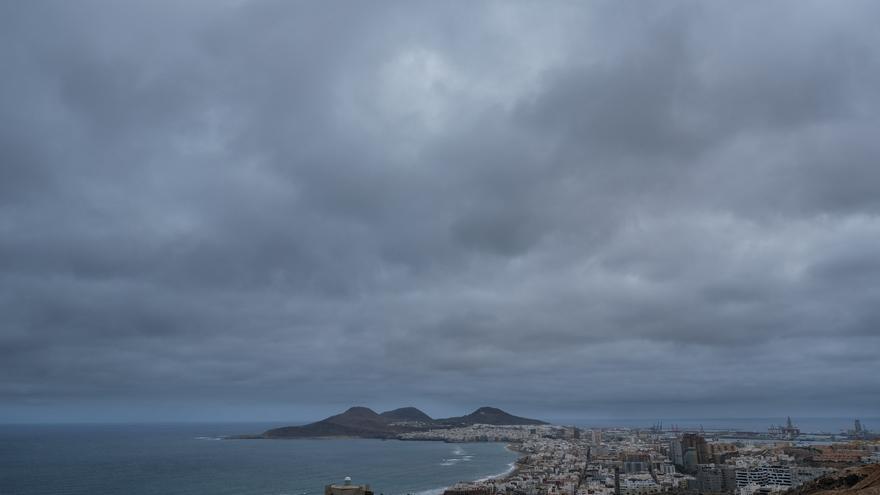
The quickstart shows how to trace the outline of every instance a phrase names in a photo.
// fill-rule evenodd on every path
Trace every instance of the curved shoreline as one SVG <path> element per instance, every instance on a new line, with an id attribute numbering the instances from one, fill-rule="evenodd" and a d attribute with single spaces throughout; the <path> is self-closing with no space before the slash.
<path id="1" fill-rule="evenodd" d="M 483 477 L 473 481 L 474 483 L 478 483 L 485 482 L 491 480 L 501 480 L 506 478 L 512 475 L 516 472 L 518 462 L 514 461 L 508 464 L 508 469 L 501 473 L 491 475 Z"/>
<path id="2" fill-rule="evenodd" d="M 486 481 L 489 479 L 494 479 L 498 481 L 505 481 L 511 477 L 518 473 L 520 463 L 526 458 L 526 453 L 516 448 L 514 443 L 508 443 L 505 447 L 506 449 L 519 455 L 519 457 L 510 464 L 510 469 L 504 473 L 485 479 L 476 480 L 477 482 Z"/>
<path id="3" fill-rule="evenodd" d="M 485 483 L 491 481 L 504 481 L 515 475 L 518 471 L 521 461 L 525 458 L 526 454 L 518 449 L 516 443 L 507 443 L 503 448 L 509 451 L 518 454 L 517 458 L 507 464 L 507 468 L 502 472 L 488 475 L 472 480 L 460 480 L 445 486 L 427 489 L 416 492 L 409 492 L 399 495 L 442 495 L 447 490 L 458 484 L 470 484 Z M 381 440 L 378 438 L 367 438 L 354 436 L 312 437 L 287 437 L 269 438 L 262 436 L 255 436 L 237 435 L 233 436 L 217 437 L 213 439 L 220 440 L 261 440 L 268 439 L 272 440 L 276 439 L 285 440 L 325 440 L 329 441 L 336 440 Z M 393 439 L 399 441 L 428 442 L 433 442 L 439 440 L 427 439 Z M 443 442 L 449 444 L 455 444 L 460 442 L 451 442 L 443 440 Z M 201 440 L 207 437 L 200 437 Z M 502 443 L 500 442 L 489 442 L 492 443 Z"/>
<path id="4" fill-rule="evenodd" d="M 492 480 L 503 481 L 516 474 L 521 460 L 525 457 L 524 453 L 516 449 L 512 443 L 508 443 L 504 448 L 512 452 L 519 454 L 518 458 L 508 464 L 508 469 L 501 473 L 485 476 L 475 480 L 458 482 L 451 485 L 439 488 L 434 488 L 416 492 L 415 495 L 441 495 L 450 488 L 460 483 L 483 483 Z"/>
<path id="5" fill-rule="evenodd" d="M 505 481 L 518 473 L 520 463 L 526 456 L 526 454 L 516 448 L 514 443 L 508 443 L 505 447 L 505 449 L 518 454 L 518 458 L 508 464 L 508 469 L 501 473 L 487 476 L 472 481 L 464 482 L 467 483 L 482 483 L 490 481 Z M 444 491 L 449 488 L 447 486 Z"/>

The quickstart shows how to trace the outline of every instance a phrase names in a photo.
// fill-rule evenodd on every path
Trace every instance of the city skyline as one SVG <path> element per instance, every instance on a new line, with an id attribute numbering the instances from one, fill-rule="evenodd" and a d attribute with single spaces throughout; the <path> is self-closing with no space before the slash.
<path id="1" fill-rule="evenodd" d="M 880 412 L 880 200 L 880 31 L 880 4 L 866 1 L 741 3 L 673 2 L 224 2 L 4 2 L 0 11 L 0 279 L 0 422 L 311 420 L 357 404 L 384 410 L 414 404 L 437 418 L 488 405 L 535 418 L 842 417 L 869 421 Z"/>

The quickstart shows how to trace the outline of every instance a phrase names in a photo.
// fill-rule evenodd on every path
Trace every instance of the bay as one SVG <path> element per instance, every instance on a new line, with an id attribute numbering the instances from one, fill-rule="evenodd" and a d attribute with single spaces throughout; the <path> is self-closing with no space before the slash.
<path id="1" fill-rule="evenodd" d="M 518 456 L 499 443 L 448 444 L 441 442 L 411 442 L 358 439 L 262 440 L 220 440 L 222 436 L 263 431 L 277 424 L 235 424 L 71 425 L 0 425 L 0 493 L 7 495 L 89 495 L 123 493 L 134 495 L 180 494 L 185 495 L 229 494 L 248 495 L 321 495 L 325 484 L 340 483 L 345 476 L 351 476 L 356 484 L 370 484 L 375 493 L 388 495 L 437 492 L 458 481 L 477 479 L 507 471 Z"/>

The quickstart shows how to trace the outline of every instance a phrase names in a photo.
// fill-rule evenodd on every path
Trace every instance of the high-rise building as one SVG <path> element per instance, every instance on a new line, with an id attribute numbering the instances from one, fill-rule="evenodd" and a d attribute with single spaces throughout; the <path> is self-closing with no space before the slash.
<path id="1" fill-rule="evenodd" d="M 649 454 L 641 452 L 620 453 L 620 459 L 623 467 L 623 471 L 628 474 L 635 473 L 641 473 L 648 472 L 650 468 L 651 459 Z"/>
<path id="2" fill-rule="evenodd" d="M 683 457 L 683 453 L 681 443 L 679 438 L 674 438 L 670 440 L 669 451 L 669 457 L 674 465 L 683 466 L 684 464 Z"/>
<path id="3" fill-rule="evenodd" d="M 697 467 L 695 488 L 699 493 L 706 494 L 710 494 L 731 493 L 735 491 L 737 486 L 736 479 L 736 470 L 734 466 L 728 465 L 702 464 Z"/>
<path id="4" fill-rule="evenodd" d="M 710 462 L 711 456 L 707 443 L 703 437 L 696 433 L 683 433 L 681 439 L 672 439 L 670 451 L 672 459 L 674 463 L 683 467 L 685 471 L 691 473 L 695 472 L 699 464 L 706 464 Z"/>
<path id="5" fill-rule="evenodd" d="M 791 466 L 781 465 L 763 465 L 738 468 L 736 470 L 736 482 L 737 486 L 742 487 L 749 485 L 766 486 L 793 486 L 793 476 Z"/>
<path id="6" fill-rule="evenodd" d="M 618 466 L 614 466 L 614 494 L 617 495 L 621 495 L 620 476 L 620 469 Z"/>

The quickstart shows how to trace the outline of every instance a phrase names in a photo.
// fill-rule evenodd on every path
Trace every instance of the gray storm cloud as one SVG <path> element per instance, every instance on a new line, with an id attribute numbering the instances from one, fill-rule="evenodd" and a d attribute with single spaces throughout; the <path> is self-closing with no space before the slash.
<path id="1" fill-rule="evenodd" d="M 227 2 L 8 2 L 0 10 L 0 326 L 0 420 L 150 418 L 260 418 L 307 417 L 358 402 L 380 407 L 416 404 L 439 416 L 488 403 L 548 417 L 716 414 L 868 414 L 880 407 L 880 143 L 880 37 L 874 25 L 880 10 L 874 2 L 668 3 Z"/>

